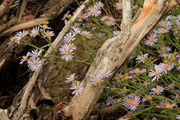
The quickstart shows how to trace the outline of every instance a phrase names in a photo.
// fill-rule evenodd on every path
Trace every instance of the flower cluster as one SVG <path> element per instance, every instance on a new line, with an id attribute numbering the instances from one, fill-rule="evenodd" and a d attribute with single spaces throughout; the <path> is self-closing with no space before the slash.
<path id="1" fill-rule="evenodd" d="M 50 26 L 49 28 L 48 25 L 37 25 L 39 26 L 35 26 L 34 29 L 33 27 L 31 31 L 27 31 L 25 30 L 17 32 L 14 37 L 11 38 L 11 42 L 8 44 L 12 44 L 10 43 L 14 42 L 18 44 L 20 44 L 21 40 L 27 37 L 28 37 L 28 35 L 33 38 L 35 38 L 37 36 L 42 36 L 44 38 L 52 39 L 50 38 L 53 37 L 55 35 L 53 31 L 49 31 L 51 30 Z"/>
<path id="2" fill-rule="evenodd" d="M 109 16 L 103 16 L 100 20 L 104 22 L 106 22 L 104 23 L 108 26 L 114 26 L 116 22 L 114 18 Z"/>
<path id="3" fill-rule="evenodd" d="M 74 74 L 68 75 L 70 76 L 66 78 L 65 82 L 67 83 L 71 83 L 71 88 L 69 89 L 75 90 L 71 93 L 74 94 L 76 96 L 80 94 L 85 88 L 84 86 L 86 85 L 82 83 L 78 81 L 77 82 L 77 77 L 75 76 L 75 72 Z M 87 83 L 87 85 L 98 85 L 103 82 L 103 79 L 109 77 L 112 73 L 109 71 L 105 71 L 107 70 L 103 71 L 93 77 L 93 80 Z"/>
<path id="4" fill-rule="evenodd" d="M 103 71 L 102 71 L 93 76 L 93 78 L 90 82 L 91 85 L 99 85 L 104 82 L 104 79 L 107 78 L 112 74 L 111 71 L 107 71 L 105 70 Z"/>
<path id="5" fill-rule="evenodd" d="M 138 96 L 128 96 L 123 99 L 123 103 L 122 104 L 129 109 L 133 111 L 136 110 L 139 105 L 141 101 L 141 98 Z"/>
<path id="6" fill-rule="evenodd" d="M 42 52 L 41 50 L 36 50 L 38 49 L 32 51 L 30 52 L 26 52 L 28 53 L 24 56 L 22 56 L 22 58 L 20 62 L 20 64 L 22 64 L 26 61 L 30 70 L 34 71 L 39 68 L 42 64 L 42 59 L 41 61 L 40 56 Z"/>

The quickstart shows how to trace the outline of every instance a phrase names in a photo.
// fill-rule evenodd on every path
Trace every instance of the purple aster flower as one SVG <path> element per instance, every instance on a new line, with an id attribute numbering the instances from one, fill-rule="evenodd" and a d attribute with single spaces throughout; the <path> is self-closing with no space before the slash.
<path id="1" fill-rule="evenodd" d="M 70 89 L 75 90 L 71 93 L 74 94 L 76 96 L 77 96 L 81 93 L 83 92 L 84 88 L 83 83 L 77 82 L 78 83 L 74 83 L 72 84 Z"/>
<path id="2" fill-rule="evenodd" d="M 122 2 L 117 2 L 119 3 L 115 3 L 117 4 L 115 5 L 117 9 L 123 9 L 123 5 Z"/>
<path id="3" fill-rule="evenodd" d="M 157 34 L 153 33 L 154 34 L 149 35 L 145 41 L 146 45 L 148 46 L 152 46 L 156 43 L 158 39 L 157 38 Z"/>
<path id="4" fill-rule="evenodd" d="M 149 77 L 153 77 L 152 81 L 157 80 L 161 77 L 159 76 L 162 76 L 162 74 L 161 74 L 163 70 L 161 66 L 162 65 L 154 65 L 154 69 L 156 70 L 150 70 L 149 75 Z"/>
<path id="5" fill-rule="evenodd" d="M 161 94 L 164 90 L 164 88 L 160 86 L 157 86 L 151 89 L 152 92 L 151 93 L 152 95 L 156 94 L 157 95 Z"/>
<path id="6" fill-rule="evenodd" d="M 49 38 L 49 39 L 54 36 L 55 36 L 54 32 L 52 31 L 47 30 L 47 31 L 44 32 L 43 35 L 44 38 Z"/>

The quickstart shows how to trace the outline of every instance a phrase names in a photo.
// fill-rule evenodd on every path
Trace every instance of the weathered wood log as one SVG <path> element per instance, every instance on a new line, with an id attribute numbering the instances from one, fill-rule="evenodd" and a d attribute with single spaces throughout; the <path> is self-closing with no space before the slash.
<path id="1" fill-rule="evenodd" d="M 99 50 L 94 61 L 95 65 L 91 66 L 88 72 L 85 77 L 87 81 L 92 80 L 92 75 L 94 75 L 103 70 L 110 70 L 114 72 L 119 69 L 121 65 L 131 53 L 138 45 L 142 38 L 156 25 L 159 20 L 167 11 L 168 10 L 178 3 L 174 1 L 176 0 L 145 0 L 142 11 L 137 19 L 128 30 L 122 30 L 122 31 L 118 36 L 111 39 L 108 39 Z M 82 93 L 76 97 L 73 98 L 69 105 L 64 108 L 63 111 L 67 116 L 72 116 L 74 120 L 80 120 L 84 119 L 89 115 L 97 101 L 101 95 L 103 91 L 103 88 L 90 86 L 87 85 Z M 171 4 L 173 1 L 175 4 Z M 125 1 L 129 2 L 129 0 Z"/>
<path id="2" fill-rule="evenodd" d="M 15 120 L 22 119 L 26 116 L 27 117 L 32 109 L 33 107 L 35 110 L 36 106 L 34 106 L 37 102 L 39 96 L 41 92 L 40 90 L 39 92 L 39 88 L 42 87 L 43 82 L 46 81 L 47 78 L 51 70 L 52 65 L 53 64 L 48 61 L 44 60 L 43 59 L 42 66 L 35 71 L 33 75 L 30 79 L 29 81 L 23 89 L 23 90 L 20 91 L 10 109 L 9 110 L 10 114 L 9 114 L 11 119 Z M 86 0 L 83 5 L 80 6 L 80 7 L 74 14 L 70 20 L 66 22 L 64 27 L 55 40 L 52 44 L 52 45 L 44 56 L 45 57 L 51 56 L 53 53 L 57 51 L 57 49 L 59 46 L 63 41 L 63 39 L 62 39 L 65 34 L 70 28 L 71 25 L 79 15 L 81 12 L 85 7 L 85 4 L 90 0 Z M 36 96 L 36 99 L 34 99 L 34 96 Z"/>

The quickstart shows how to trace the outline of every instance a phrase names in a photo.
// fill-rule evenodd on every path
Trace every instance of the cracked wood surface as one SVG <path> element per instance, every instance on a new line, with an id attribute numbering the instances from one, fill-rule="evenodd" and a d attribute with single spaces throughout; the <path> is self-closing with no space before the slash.
<path id="1" fill-rule="evenodd" d="M 127 33 L 122 30 L 122 31 L 118 36 L 111 39 L 108 39 L 99 50 L 94 61 L 95 66 L 91 66 L 87 73 L 85 78 L 88 81 L 92 79 L 91 75 L 94 75 L 100 71 L 105 70 L 111 70 L 115 72 L 121 65 L 131 53 L 138 45 L 142 38 L 154 27 L 170 6 L 169 2 L 171 3 L 171 2 L 175 0 L 170 0 L 168 3 L 166 0 L 159 0 L 156 2 L 152 0 L 145 0 L 143 8 L 137 20 L 133 24 L 130 29 L 130 33 Z M 73 118 L 73 120 L 80 120 L 84 119 L 89 115 L 97 101 L 101 95 L 103 91 L 103 89 L 98 87 L 86 86 L 84 91 L 79 95 L 78 96 L 73 98 L 69 105 L 64 108 L 63 111 L 65 115 L 74 117 Z"/>

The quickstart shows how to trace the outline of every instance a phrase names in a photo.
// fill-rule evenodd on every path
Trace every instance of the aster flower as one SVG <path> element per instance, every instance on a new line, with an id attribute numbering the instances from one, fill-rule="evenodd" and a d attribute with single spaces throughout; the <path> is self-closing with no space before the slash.
<path id="1" fill-rule="evenodd" d="M 105 24 L 109 26 L 114 26 L 115 25 L 115 21 L 113 20 L 107 20 L 109 21 L 105 21 Z"/>
<path id="2" fill-rule="evenodd" d="M 114 97 L 112 95 L 110 98 L 109 96 L 107 100 L 106 101 L 106 105 L 112 105 L 114 102 Z"/>
<path id="3" fill-rule="evenodd" d="M 146 69 L 135 68 L 135 70 L 131 70 L 130 73 L 134 73 L 139 74 L 143 73 L 147 71 Z"/>
<path id="4" fill-rule="evenodd" d="M 42 51 L 42 50 L 35 49 L 37 50 L 33 50 L 29 55 L 31 57 L 39 57 L 41 55 Z"/>
<path id="5" fill-rule="evenodd" d="M 155 34 L 161 35 L 168 32 L 168 30 L 164 28 L 159 28 L 154 30 L 153 30 Z"/>
<path id="6" fill-rule="evenodd" d="M 129 107 L 130 110 L 135 111 L 139 105 L 140 101 L 141 103 L 141 98 L 138 96 L 134 96 L 131 101 L 131 103 Z"/>
<path id="7" fill-rule="evenodd" d="M 79 23 L 74 23 L 72 27 L 78 27 L 82 24 L 78 22 Z"/>
<path id="8" fill-rule="evenodd" d="M 164 90 L 164 88 L 160 86 L 157 86 L 151 89 L 152 92 L 150 93 L 153 94 L 154 96 L 154 94 L 158 95 L 162 93 Z"/>
<path id="9" fill-rule="evenodd" d="M 105 22 L 106 25 L 111 26 L 115 25 L 115 19 L 112 17 L 107 16 L 103 16 L 100 20 Z"/>
<path id="10" fill-rule="evenodd" d="M 60 57 L 66 61 L 72 60 L 73 56 L 73 50 L 71 49 L 65 49 L 62 47 L 63 48 L 59 48 L 60 54 L 61 54 L 64 56 Z"/>
<path id="11" fill-rule="evenodd" d="M 101 84 L 104 80 L 103 79 L 103 75 L 101 74 L 96 74 L 91 81 L 92 86 L 93 85 L 97 85 Z"/>
<path id="12" fill-rule="evenodd" d="M 125 73 L 122 77 L 125 79 L 133 79 L 133 76 L 128 74 L 129 73 Z"/>
<path id="13" fill-rule="evenodd" d="M 63 49 L 76 50 L 76 46 L 72 43 L 65 43 L 62 47 Z"/>
<path id="14" fill-rule="evenodd" d="M 29 58 L 30 52 L 27 52 L 26 56 L 22 56 L 22 60 L 21 58 L 20 63 L 21 64 L 26 61 L 27 61 L 31 60 Z"/>
<path id="15" fill-rule="evenodd" d="M 113 36 L 117 36 L 120 32 L 119 30 L 115 30 L 114 32 L 113 30 Z"/>
<path id="16" fill-rule="evenodd" d="M 43 25 L 39 25 L 39 27 L 40 27 L 44 30 L 48 29 L 49 30 L 52 28 L 47 26 L 49 25 L 45 24 Z"/>
<path id="17" fill-rule="evenodd" d="M 95 7 L 98 9 L 102 8 L 104 5 L 102 2 L 97 2 L 94 4 L 94 8 Z"/>
<path id="18" fill-rule="evenodd" d="M 91 14 L 91 16 L 97 17 L 98 16 L 102 13 L 101 10 L 95 9 L 89 9 L 89 11 Z"/>
<path id="19" fill-rule="evenodd" d="M 34 71 L 39 68 L 42 64 L 42 61 L 38 58 L 32 57 L 30 61 L 28 61 L 28 66 L 30 70 Z"/>
<path id="20" fill-rule="evenodd" d="M 167 100 L 162 100 L 160 103 L 160 108 L 165 108 L 169 109 L 174 107 L 176 105 L 174 104 L 169 103 Z"/>
<path id="21" fill-rule="evenodd" d="M 157 34 L 153 33 L 154 34 L 149 35 L 145 41 L 146 45 L 148 46 L 152 46 L 156 43 L 158 39 L 157 38 Z"/>
<path id="22" fill-rule="evenodd" d="M 115 5 L 117 9 L 123 9 L 123 5 L 122 2 L 117 2 L 119 3 L 115 3 L 117 4 Z"/>
<path id="23" fill-rule="evenodd" d="M 177 120 L 180 120 L 180 114 L 177 114 L 176 117 Z"/>
<path id="24" fill-rule="evenodd" d="M 84 88 L 83 83 L 77 82 L 78 83 L 74 83 L 72 84 L 70 89 L 75 90 L 71 93 L 74 94 L 76 96 L 77 96 L 81 93 L 83 92 Z"/>
<path id="25" fill-rule="evenodd" d="M 167 30 L 170 30 L 172 27 L 172 22 L 168 21 L 162 21 L 158 23 L 160 24 L 158 25 L 160 25 Z"/>
<path id="26" fill-rule="evenodd" d="M 77 27 L 72 26 L 71 28 L 71 32 L 75 35 L 80 34 L 81 33 L 81 29 Z"/>
<path id="27" fill-rule="evenodd" d="M 129 108 L 131 104 L 132 98 L 131 96 L 126 96 L 123 100 L 122 106 L 123 105 L 128 108 Z"/>
<path id="28" fill-rule="evenodd" d="M 78 22 L 82 22 L 82 21 L 87 18 L 89 17 L 85 14 L 83 13 L 79 15 L 78 18 Z"/>
<path id="29" fill-rule="evenodd" d="M 97 33 L 96 36 L 100 38 L 105 36 L 105 33 Z"/>
<path id="30" fill-rule="evenodd" d="M 28 33 L 28 31 L 22 30 L 24 31 L 17 32 L 14 38 L 16 43 L 19 44 L 21 39 L 25 37 Z"/>
<path id="31" fill-rule="evenodd" d="M 49 39 L 54 36 L 55 36 L 54 32 L 52 31 L 47 30 L 47 31 L 44 32 L 43 35 L 44 38 L 49 38 Z"/>
<path id="32" fill-rule="evenodd" d="M 70 32 L 65 35 L 67 36 L 64 36 L 64 41 L 67 42 L 71 42 L 75 40 L 76 39 L 76 35 L 74 33 Z"/>
<path id="33" fill-rule="evenodd" d="M 152 81 L 157 80 L 161 77 L 159 76 L 162 76 L 162 72 L 163 70 L 161 66 L 162 65 L 154 65 L 154 69 L 156 70 L 150 70 L 149 75 L 149 77 L 153 77 Z"/>
<path id="34" fill-rule="evenodd" d="M 144 61 L 147 57 L 148 59 L 148 54 L 143 54 L 145 55 L 138 55 L 138 58 L 137 56 L 136 61 L 138 63 L 142 63 L 140 62 L 144 63 Z"/>
<path id="35" fill-rule="evenodd" d="M 90 32 L 86 31 L 82 31 L 81 34 L 82 35 L 90 39 L 92 38 L 92 34 Z"/>
<path id="36" fill-rule="evenodd" d="M 144 102 L 148 100 L 149 101 L 150 101 L 154 98 L 150 95 L 145 95 L 145 96 L 142 100 L 142 102 Z"/>
<path id="37" fill-rule="evenodd" d="M 101 72 L 101 73 L 105 79 L 105 77 L 108 78 L 111 74 L 112 76 L 112 72 L 108 70 L 105 70 Z"/>
<path id="38" fill-rule="evenodd" d="M 35 26 L 31 31 L 30 35 L 31 37 L 35 37 L 39 34 L 39 30 L 40 30 L 39 26 Z"/>
<path id="39" fill-rule="evenodd" d="M 144 81 L 143 84 L 143 86 L 147 87 L 150 83 L 149 81 Z"/>
<path id="40" fill-rule="evenodd" d="M 166 73 L 171 70 L 172 68 L 173 70 L 174 65 L 164 64 L 166 63 L 160 63 L 160 65 L 162 68 L 162 73 L 168 74 Z"/>
<path id="41" fill-rule="evenodd" d="M 178 71 L 179 69 L 180 71 L 180 57 L 178 60 L 178 66 L 176 67 Z"/>
<path id="42" fill-rule="evenodd" d="M 67 83 L 71 82 L 76 81 L 75 73 L 73 74 L 72 74 L 67 78 L 66 78 L 65 82 Z"/>

